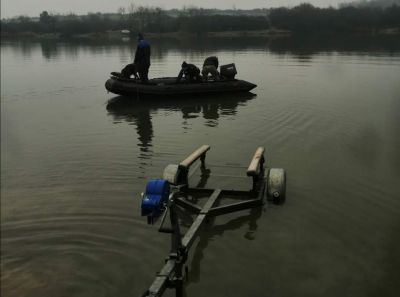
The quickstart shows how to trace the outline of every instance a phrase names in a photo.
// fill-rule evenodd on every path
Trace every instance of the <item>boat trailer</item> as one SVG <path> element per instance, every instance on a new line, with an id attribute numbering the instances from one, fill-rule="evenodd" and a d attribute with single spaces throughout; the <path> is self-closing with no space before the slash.
<path id="1" fill-rule="evenodd" d="M 142 297 L 161 297 L 167 288 L 175 289 L 175 297 L 183 297 L 183 287 L 184 277 L 189 272 L 185 265 L 189 250 L 199 233 L 200 228 L 208 218 L 243 210 L 258 207 L 265 204 L 267 200 L 276 203 L 281 203 L 285 200 L 286 182 L 286 174 L 283 168 L 265 168 L 264 148 L 258 146 L 247 170 L 247 176 L 252 178 L 252 184 L 251 189 L 247 191 L 216 189 L 210 189 L 198 187 L 190 187 L 188 183 L 189 178 L 200 166 L 202 177 L 207 174 L 205 161 L 206 153 L 210 149 L 210 145 L 203 145 L 191 154 L 178 165 L 169 165 L 165 168 L 162 179 L 152 179 L 148 181 L 145 191 L 142 195 L 141 214 L 147 217 L 148 224 L 154 224 L 157 219 L 161 217 L 161 221 L 158 232 L 171 234 L 171 249 L 163 267 L 157 274 L 149 289 L 145 291 Z M 197 216 L 185 234 L 181 235 L 178 217 L 178 213 L 183 210 Z M 208 197 L 206 203 L 201 207 L 187 199 L 190 195 L 196 194 Z M 217 202 L 225 197 L 236 197 L 242 201 L 221 206 Z M 189 172 L 189 168 L 199 159 L 201 164 L 197 164 L 197 168 Z M 168 216 L 170 222 L 166 228 L 166 220 Z"/>

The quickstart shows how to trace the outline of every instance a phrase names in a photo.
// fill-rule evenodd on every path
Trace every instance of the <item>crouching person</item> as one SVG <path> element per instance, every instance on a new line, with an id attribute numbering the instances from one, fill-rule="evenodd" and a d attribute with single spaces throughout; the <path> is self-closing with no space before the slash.
<path id="1" fill-rule="evenodd" d="M 179 83 L 184 75 L 185 79 L 192 83 L 195 82 L 201 82 L 200 69 L 193 64 L 189 64 L 184 61 L 181 66 L 181 69 L 176 80 L 177 83 Z"/>
<path id="2" fill-rule="evenodd" d="M 211 77 L 215 80 L 219 78 L 219 74 L 217 70 L 218 68 L 219 62 L 217 57 L 216 56 L 213 56 L 206 58 L 203 64 L 202 72 L 202 76 L 206 82 L 208 78 L 208 74 L 211 74 Z"/>
<path id="3" fill-rule="evenodd" d="M 132 63 L 125 66 L 121 71 L 121 76 L 129 79 L 133 74 L 135 79 L 139 79 L 138 72 L 136 67 L 135 64 Z"/>

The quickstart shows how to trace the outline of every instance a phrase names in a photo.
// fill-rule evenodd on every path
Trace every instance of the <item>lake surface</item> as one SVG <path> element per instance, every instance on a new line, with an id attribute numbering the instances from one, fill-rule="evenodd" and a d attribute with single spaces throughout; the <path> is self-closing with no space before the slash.
<path id="1" fill-rule="evenodd" d="M 253 94 L 172 99 L 152 102 L 127 100 L 106 92 L 104 84 L 111 71 L 117 71 L 131 61 L 135 46 L 128 42 L 49 41 L 45 42 L 1 41 L 1 296 L 69 296 L 139 296 L 149 287 L 169 250 L 169 236 L 159 233 L 140 216 L 141 194 L 148 178 L 161 177 L 165 165 L 177 163 L 202 144 L 211 144 L 206 163 L 220 169 L 219 185 L 233 189 L 238 181 L 229 166 L 242 168 L 240 181 L 251 183 L 244 174 L 256 147 L 265 146 L 268 166 L 285 168 L 288 177 L 286 202 L 281 205 L 266 204 L 260 211 L 244 211 L 218 217 L 205 227 L 190 253 L 188 282 L 185 288 L 187 296 L 333 296 L 398 296 L 400 289 L 400 94 L 400 45 L 396 39 L 347 38 L 339 40 L 303 40 L 294 38 L 270 41 L 262 39 L 172 41 L 150 40 L 153 46 L 151 77 L 176 75 L 183 60 L 200 65 L 207 55 L 218 55 L 221 64 L 236 63 L 238 77 L 258 84 Z"/>

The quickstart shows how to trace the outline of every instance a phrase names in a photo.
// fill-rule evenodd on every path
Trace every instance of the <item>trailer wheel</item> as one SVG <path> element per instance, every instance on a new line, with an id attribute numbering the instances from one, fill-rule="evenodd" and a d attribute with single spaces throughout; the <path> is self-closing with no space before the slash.
<path id="1" fill-rule="evenodd" d="M 163 175 L 163 179 L 167 180 L 170 183 L 174 185 L 176 185 L 178 180 L 179 170 L 179 166 L 174 164 L 169 164 L 164 170 Z"/>
<path id="2" fill-rule="evenodd" d="M 268 170 L 267 181 L 267 199 L 272 201 L 276 203 L 281 203 L 285 200 L 286 192 L 286 174 L 284 169 L 280 168 L 271 168 Z"/>
<path id="3" fill-rule="evenodd" d="M 170 184 L 175 185 L 186 185 L 188 182 L 187 173 L 187 169 L 179 165 L 171 164 L 169 164 L 164 170 L 163 175 L 163 179 L 167 180 Z"/>

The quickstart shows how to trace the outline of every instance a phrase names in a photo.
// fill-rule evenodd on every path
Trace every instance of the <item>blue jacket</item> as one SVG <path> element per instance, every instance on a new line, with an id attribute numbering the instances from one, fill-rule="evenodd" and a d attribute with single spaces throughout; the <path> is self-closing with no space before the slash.
<path id="1" fill-rule="evenodd" d="M 143 40 L 140 40 L 137 46 L 136 53 L 135 52 L 134 64 L 138 65 L 139 66 L 150 66 L 150 56 L 151 54 L 150 45 L 146 40 L 142 39 Z"/>

